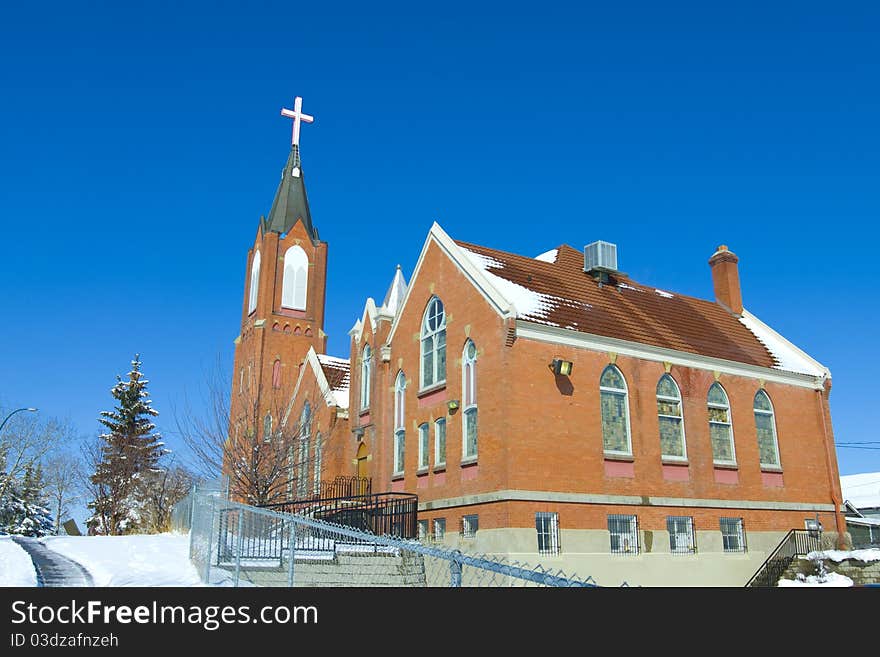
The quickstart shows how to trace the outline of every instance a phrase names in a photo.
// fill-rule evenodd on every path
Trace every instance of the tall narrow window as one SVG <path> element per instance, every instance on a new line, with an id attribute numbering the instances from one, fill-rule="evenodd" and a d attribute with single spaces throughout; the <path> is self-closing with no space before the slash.
<path id="1" fill-rule="evenodd" d="M 248 303 L 248 314 L 253 313 L 256 307 L 258 295 L 261 260 L 260 250 L 257 250 L 254 255 L 251 268 Z"/>
<path id="2" fill-rule="evenodd" d="M 656 391 L 660 440 L 661 446 L 661 455 L 663 459 L 686 460 L 686 450 L 682 412 L 682 405 L 680 391 L 674 379 L 666 373 L 659 380 Z"/>
<path id="3" fill-rule="evenodd" d="M 419 426 L 418 464 L 418 470 L 427 470 L 429 463 L 429 426 L 426 422 Z"/>
<path id="4" fill-rule="evenodd" d="M 401 370 L 397 376 L 395 384 L 394 438 L 393 453 L 393 474 L 397 475 L 403 474 L 405 451 L 405 394 L 406 382 L 404 374 Z"/>
<path id="5" fill-rule="evenodd" d="M 463 459 L 477 459 L 477 439 L 478 415 L 476 391 L 476 370 L 477 350 L 473 341 L 468 340 L 465 345 L 462 358 L 463 380 L 462 386 L 463 394 Z"/>
<path id="6" fill-rule="evenodd" d="M 297 475 L 297 494 L 300 499 L 304 499 L 308 493 L 309 485 L 310 447 L 311 419 L 311 412 L 309 403 L 305 402 L 300 421 L 299 444 L 299 456 L 298 460 L 299 464 Z"/>
<path id="7" fill-rule="evenodd" d="M 726 393 L 721 385 L 716 382 L 710 387 L 708 395 L 708 411 L 713 458 L 715 463 L 724 464 L 735 464 L 735 455 L 729 401 Z"/>
<path id="8" fill-rule="evenodd" d="M 446 376 L 446 318 L 443 304 L 439 298 L 433 297 L 429 302 L 424 315 L 421 333 L 421 387 L 425 388 L 445 382 Z"/>
<path id="9" fill-rule="evenodd" d="M 440 418 L 434 422 L 434 463 L 435 467 L 441 466 L 445 465 L 446 459 L 446 418 Z"/>
<path id="10" fill-rule="evenodd" d="M 270 442 L 272 435 L 273 419 L 271 413 L 267 413 L 264 418 L 263 436 L 264 442 Z"/>
<path id="11" fill-rule="evenodd" d="M 364 410 L 369 408 L 370 402 L 371 368 L 372 370 L 371 355 L 371 348 L 369 344 L 365 344 L 362 354 L 360 392 L 360 408 Z"/>
<path id="12" fill-rule="evenodd" d="M 281 360 L 275 360 L 273 364 L 272 380 L 272 384 L 273 388 L 278 389 L 281 387 Z"/>
<path id="13" fill-rule="evenodd" d="M 774 414 L 772 404 L 768 395 L 764 390 L 758 390 L 754 400 L 754 411 L 759 451 L 760 462 L 761 466 L 779 467 L 780 464 Z"/>
<path id="14" fill-rule="evenodd" d="M 539 554 L 552 554 L 554 555 L 559 553 L 559 537 L 558 514 L 554 512 L 538 512 L 536 515 L 536 525 L 538 548 Z"/>
<path id="15" fill-rule="evenodd" d="M 284 262 L 282 288 L 282 307 L 300 310 L 306 310 L 308 275 L 308 259 L 306 253 L 300 246 L 294 245 L 287 250 L 284 257 Z"/>
<path id="16" fill-rule="evenodd" d="M 628 455 L 632 454 L 629 421 L 628 395 L 624 377 L 616 366 L 610 365 L 605 368 L 600 378 L 600 394 L 601 416 L 604 451 L 609 454 Z"/>
<path id="17" fill-rule="evenodd" d="M 315 450 L 313 476 L 314 497 L 318 497 L 320 494 L 320 487 L 323 464 L 322 462 L 323 454 L 322 436 L 320 432 L 316 434 L 315 443 Z"/>

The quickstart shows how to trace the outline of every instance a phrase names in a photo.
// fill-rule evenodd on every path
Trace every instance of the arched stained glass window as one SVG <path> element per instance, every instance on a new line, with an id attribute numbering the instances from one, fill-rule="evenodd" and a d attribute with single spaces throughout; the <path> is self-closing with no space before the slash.
<path id="1" fill-rule="evenodd" d="M 722 464 L 736 464 L 730 408 L 728 397 L 722 386 L 716 382 L 710 388 L 708 394 L 708 411 L 711 442 L 714 462 Z"/>
<path id="2" fill-rule="evenodd" d="M 610 454 L 623 455 L 632 455 L 629 418 L 628 395 L 625 380 L 619 369 L 615 365 L 610 365 L 605 368 L 600 378 L 600 403 L 604 451 Z"/>
<path id="3" fill-rule="evenodd" d="M 672 377 L 668 374 L 663 374 L 658 383 L 656 393 L 657 399 L 658 419 L 662 458 L 677 460 L 686 460 L 686 448 L 683 419 L 681 394 L 678 386 Z"/>
<path id="4" fill-rule="evenodd" d="M 756 394 L 754 401 L 754 411 L 759 452 L 760 464 L 764 466 L 779 467 L 780 463 L 775 420 L 773 408 L 770 398 L 764 390 L 759 390 Z"/>

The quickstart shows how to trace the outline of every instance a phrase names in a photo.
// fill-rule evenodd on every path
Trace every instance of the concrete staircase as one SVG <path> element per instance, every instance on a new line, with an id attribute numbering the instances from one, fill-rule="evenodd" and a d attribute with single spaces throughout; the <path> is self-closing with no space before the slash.
<path id="1" fill-rule="evenodd" d="M 381 553 L 336 553 L 324 558 L 297 558 L 294 562 L 294 587 L 426 587 L 425 567 L 422 555 L 408 552 L 393 554 Z M 263 566 L 250 564 L 241 566 L 240 578 L 260 587 L 286 587 L 288 583 L 288 561 L 285 557 L 279 566 L 277 561 Z"/>

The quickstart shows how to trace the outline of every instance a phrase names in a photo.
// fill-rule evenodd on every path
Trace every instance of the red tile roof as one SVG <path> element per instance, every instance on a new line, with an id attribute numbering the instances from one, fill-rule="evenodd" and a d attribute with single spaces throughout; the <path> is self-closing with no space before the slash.
<path id="1" fill-rule="evenodd" d="M 334 391 L 339 391 L 348 390 L 350 385 L 350 365 L 348 360 L 328 356 L 323 354 L 318 354 L 318 360 L 330 387 Z"/>
<path id="2" fill-rule="evenodd" d="M 715 302 L 667 292 L 637 283 L 624 274 L 613 274 L 610 283 L 602 284 L 583 271 L 584 257 L 582 252 L 566 245 L 559 246 L 555 263 L 538 260 L 456 240 L 459 246 L 481 257 L 473 258 L 488 274 L 497 276 L 539 295 L 539 308 L 529 308 L 525 314 L 518 308 L 519 318 L 576 331 L 764 367 L 778 366 L 770 352 L 740 320 Z"/>

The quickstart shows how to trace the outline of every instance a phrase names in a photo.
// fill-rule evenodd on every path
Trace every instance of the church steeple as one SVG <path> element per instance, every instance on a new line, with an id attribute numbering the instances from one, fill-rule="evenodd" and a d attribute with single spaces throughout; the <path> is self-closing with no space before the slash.
<path id="1" fill-rule="evenodd" d="M 266 220 L 266 230 L 286 234 L 300 219 L 313 242 L 317 242 L 319 238 L 317 230 L 312 223 L 302 169 L 298 144 L 293 144 L 287 162 L 282 172 L 281 179 L 270 212 Z"/>

